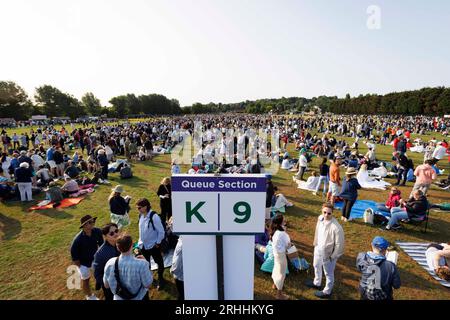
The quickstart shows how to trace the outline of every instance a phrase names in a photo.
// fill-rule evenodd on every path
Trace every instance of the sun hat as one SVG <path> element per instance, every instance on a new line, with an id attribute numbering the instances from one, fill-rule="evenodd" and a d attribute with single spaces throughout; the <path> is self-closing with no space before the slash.
<path id="1" fill-rule="evenodd" d="M 116 193 L 123 193 L 124 191 L 123 187 L 122 185 L 118 185 L 114 188 L 112 188 L 112 191 Z"/>
<path id="2" fill-rule="evenodd" d="M 92 220 L 96 221 L 97 217 L 93 217 L 90 215 L 87 215 L 83 216 L 80 220 L 80 229 L 83 228 L 84 225 L 88 222 Z"/>
<path id="3" fill-rule="evenodd" d="M 389 242 L 384 238 L 380 236 L 376 236 L 372 241 L 372 245 L 375 247 L 380 249 L 383 250 L 387 249 L 389 246 Z"/>
<path id="4" fill-rule="evenodd" d="M 348 175 L 354 175 L 358 173 L 356 169 L 352 167 L 350 167 L 346 170 L 345 174 Z"/>

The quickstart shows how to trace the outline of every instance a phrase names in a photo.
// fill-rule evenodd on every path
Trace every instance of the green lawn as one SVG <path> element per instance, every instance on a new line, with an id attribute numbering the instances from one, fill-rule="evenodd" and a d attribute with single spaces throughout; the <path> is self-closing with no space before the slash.
<path id="1" fill-rule="evenodd" d="M 109 221 L 109 210 L 107 202 L 111 187 L 119 183 L 125 186 L 125 192 L 135 200 L 141 197 L 148 197 L 158 211 L 159 203 L 156 193 L 159 183 L 163 177 L 170 175 L 170 155 L 160 155 L 150 161 L 133 164 L 134 179 L 121 181 L 115 173 L 110 175 L 111 186 L 102 185 L 77 206 L 62 210 L 51 210 L 31 212 L 27 210 L 32 204 L 23 205 L 19 202 L 0 203 L 0 291 L 0 299 L 84 299 L 81 290 L 68 289 L 66 283 L 68 277 L 67 268 L 71 265 L 69 248 L 74 235 L 78 232 L 79 219 L 87 213 L 98 217 L 97 224 L 99 227 Z M 450 237 L 450 214 L 431 211 L 429 230 L 425 235 L 409 227 L 400 232 L 386 232 L 364 224 L 360 221 L 345 224 L 344 229 L 346 240 L 345 254 L 338 261 L 333 299 L 359 299 L 357 289 L 359 278 L 354 266 L 357 253 L 368 250 L 372 237 L 382 234 L 391 242 L 398 240 L 424 242 L 428 241 L 448 242 Z M 321 197 L 299 189 L 292 181 L 292 172 L 280 171 L 274 178 L 274 182 L 285 196 L 294 203 L 294 207 L 288 209 L 286 214 L 288 218 L 288 232 L 296 245 L 302 252 L 308 261 L 312 263 L 314 229 L 322 202 Z M 450 290 L 439 285 L 428 273 L 401 251 L 398 264 L 402 282 L 402 288 L 395 292 L 395 299 L 450 299 Z M 315 299 L 313 292 L 303 285 L 304 280 L 311 275 L 311 270 L 309 275 L 305 273 L 291 274 L 286 279 L 286 293 L 294 299 Z M 260 271 L 255 266 L 255 299 L 271 299 L 275 298 L 270 275 Z M 360 192 L 359 199 L 368 199 L 385 202 L 389 191 L 374 191 L 364 190 Z M 176 299 L 176 290 L 173 281 L 164 292 L 151 291 L 151 299 Z M 431 202 L 450 202 L 450 193 L 433 187 L 429 193 Z M 132 222 L 128 230 L 136 240 L 138 235 L 137 220 L 137 212 L 133 207 L 131 214 Z M 390 160 L 391 146 L 377 146 L 377 158 L 385 160 Z M 402 195 L 408 195 L 413 183 L 408 183 L 406 187 L 401 187 Z M 412 153 L 415 165 L 421 162 L 423 155 Z M 314 159 L 311 168 L 317 168 L 319 161 Z M 441 169 L 450 170 L 448 163 L 443 160 L 445 164 Z M 339 217 L 340 212 L 336 210 L 334 216 Z M 171 279 L 167 269 L 166 278 Z M 366 152 L 362 146 L 361 152 Z"/>

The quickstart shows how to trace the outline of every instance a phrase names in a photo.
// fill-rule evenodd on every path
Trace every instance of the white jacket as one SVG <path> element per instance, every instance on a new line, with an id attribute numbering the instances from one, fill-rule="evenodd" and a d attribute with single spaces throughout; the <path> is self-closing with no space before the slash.
<path id="1" fill-rule="evenodd" d="M 345 242 L 343 228 L 333 216 L 331 221 L 325 228 L 325 243 L 324 248 L 321 248 L 324 255 L 323 259 L 336 259 L 343 255 L 344 251 L 344 244 Z M 318 238 L 319 226 L 324 219 L 323 215 L 320 215 L 317 222 L 314 240 L 314 244 L 315 248 L 318 244 Z"/>

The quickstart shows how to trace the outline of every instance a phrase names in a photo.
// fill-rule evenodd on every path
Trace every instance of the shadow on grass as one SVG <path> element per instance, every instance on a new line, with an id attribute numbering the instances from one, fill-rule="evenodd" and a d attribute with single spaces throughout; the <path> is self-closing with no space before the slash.
<path id="1" fill-rule="evenodd" d="M 439 289 L 443 288 L 438 282 L 431 277 L 426 270 L 419 266 L 421 270 L 423 275 L 419 276 L 412 273 L 407 269 L 403 268 L 398 268 L 400 275 L 401 280 L 402 288 L 408 288 L 415 289 L 420 288 L 420 290 L 426 290 Z M 418 266 L 417 262 L 413 260 L 412 262 Z M 413 259 L 409 257 L 411 260 Z M 429 281 L 425 281 L 429 279 Z"/>
<path id="2" fill-rule="evenodd" d="M 53 209 L 49 209 L 51 210 L 38 210 L 30 212 L 30 214 L 36 214 L 44 216 L 55 219 L 70 219 L 74 216 L 68 213 L 63 210 Z"/>
<path id="3" fill-rule="evenodd" d="M 4 240 L 9 240 L 14 238 L 21 233 L 22 229 L 22 227 L 20 221 L 16 219 L 12 218 L 11 218 L 0 213 L 0 217 L 1 231 L 2 231 L 4 235 L 1 239 Z"/>
<path id="4" fill-rule="evenodd" d="M 134 175 L 133 176 L 133 177 L 129 179 L 118 179 L 117 182 L 121 185 L 129 187 L 143 187 L 148 185 L 148 181 L 147 179 L 143 179 Z M 112 185 L 111 188 L 113 187 Z"/>

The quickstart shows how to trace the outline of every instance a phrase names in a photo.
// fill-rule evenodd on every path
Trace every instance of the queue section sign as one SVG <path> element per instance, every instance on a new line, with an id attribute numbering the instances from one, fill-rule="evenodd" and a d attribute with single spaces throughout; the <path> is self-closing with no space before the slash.
<path id="1" fill-rule="evenodd" d="M 266 188 L 266 178 L 264 174 L 246 174 L 238 175 L 230 174 L 216 175 L 212 174 L 198 175 L 189 175 L 181 174 L 172 176 L 172 210 L 174 218 L 173 232 L 177 234 L 198 235 L 216 234 L 243 235 L 260 233 L 264 232 Z"/>

